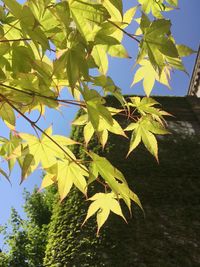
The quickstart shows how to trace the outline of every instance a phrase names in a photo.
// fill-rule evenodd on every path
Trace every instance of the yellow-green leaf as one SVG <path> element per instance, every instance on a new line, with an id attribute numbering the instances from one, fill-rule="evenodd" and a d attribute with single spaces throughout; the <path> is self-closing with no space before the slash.
<path id="1" fill-rule="evenodd" d="M 95 45 L 92 50 L 92 53 L 91 53 L 94 59 L 94 60 L 98 67 L 100 72 L 105 75 L 107 73 L 108 69 L 108 59 L 105 49 L 103 45 Z"/>
<path id="2" fill-rule="evenodd" d="M 10 106 L 9 104 L 2 102 L 0 102 L 0 117 L 6 122 L 13 126 L 15 126 L 15 121 L 16 123 L 15 116 L 13 109 Z"/>
<path id="3" fill-rule="evenodd" d="M 176 48 L 177 46 L 178 53 L 180 57 L 183 57 L 188 56 L 194 53 L 196 53 L 196 51 L 195 51 L 189 47 L 185 45 L 177 45 Z"/>
<path id="4" fill-rule="evenodd" d="M 83 130 L 84 138 L 86 145 L 87 146 L 92 137 L 94 133 L 94 129 L 91 123 L 92 122 L 87 123 L 84 127 L 84 132 Z"/>
<path id="5" fill-rule="evenodd" d="M 89 172 L 85 169 L 87 168 L 80 164 L 76 164 L 75 162 L 71 162 L 64 160 L 58 162 L 58 170 L 57 177 L 58 185 L 58 189 L 61 200 L 62 200 L 66 197 L 70 190 L 73 184 L 84 194 L 86 195 L 87 191 L 87 185 L 85 177 L 89 176 Z"/>
<path id="6" fill-rule="evenodd" d="M 106 221 L 111 211 L 119 216 L 121 216 L 126 222 L 126 220 L 123 214 L 120 206 L 119 201 L 116 200 L 116 198 L 115 194 L 111 193 L 97 193 L 92 197 L 88 199 L 94 202 L 89 206 L 88 210 L 87 215 L 82 225 L 93 215 L 97 212 L 97 226 L 98 224 L 97 235 L 98 235 L 100 229 Z"/>
<path id="7" fill-rule="evenodd" d="M 49 186 L 53 184 L 54 184 L 55 175 L 48 173 L 43 177 L 41 187 L 40 185 L 40 190 L 41 190 L 48 187 Z"/>

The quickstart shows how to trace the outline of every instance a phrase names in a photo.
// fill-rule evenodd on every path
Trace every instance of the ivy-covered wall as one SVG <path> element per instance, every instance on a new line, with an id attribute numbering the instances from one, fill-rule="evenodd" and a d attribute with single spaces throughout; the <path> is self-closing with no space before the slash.
<path id="1" fill-rule="evenodd" d="M 55 205 L 52 219 L 49 230 L 49 235 L 44 266 L 59 267 L 98 267 L 105 266 L 110 267 L 114 266 L 127 267 L 200 267 L 200 249 L 199 244 L 200 224 L 199 215 L 200 211 L 199 200 L 200 176 L 200 136 L 190 136 L 172 135 L 159 141 L 159 165 L 155 160 L 142 146 L 125 159 L 128 148 L 128 143 L 125 139 L 112 135 L 105 150 L 111 162 L 123 172 L 131 187 L 140 196 L 145 212 L 145 217 L 137 207 L 133 206 L 133 215 L 131 219 L 127 211 L 125 212 L 128 219 L 127 225 L 120 218 L 114 215 L 108 220 L 100 233 L 100 237 L 96 237 L 96 225 L 94 220 L 87 222 L 85 226 L 81 228 L 88 204 L 75 189 L 61 205 Z M 80 139 L 82 128 L 73 129 L 72 136 L 76 139 Z M 101 150 L 94 139 L 90 147 L 102 154 Z M 76 153 L 84 157 L 83 153 L 75 146 Z"/>

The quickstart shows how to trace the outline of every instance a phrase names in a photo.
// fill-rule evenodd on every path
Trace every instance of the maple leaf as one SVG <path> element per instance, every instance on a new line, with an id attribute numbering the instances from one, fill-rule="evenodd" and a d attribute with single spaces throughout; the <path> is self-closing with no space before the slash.
<path id="1" fill-rule="evenodd" d="M 127 156 L 138 146 L 141 141 L 142 141 L 145 146 L 150 153 L 158 160 L 158 146 L 157 141 L 154 135 L 155 134 L 168 134 L 169 132 L 159 123 L 154 121 L 151 116 L 145 115 L 147 116 L 144 116 L 135 123 L 131 123 L 125 130 L 126 131 L 133 131 L 132 133 L 129 150 Z"/>
<path id="2" fill-rule="evenodd" d="M 141 66 L 136 72 L 131 86 L 143 80 L 143 87 L 145 92 L 147 96 L 151 96 L 150 95 L 154 86 L 155 82 L 156 81 L 160 82 L 160 83 L 165 85 L 170 88 L 169 82 L 170 76 L 170 69 L 166 67 L 162 71 L 160 76 L 154 68 L 153 68 L 151 63 L 147 60 L 143 60 L 140 62 L 140 66 Z"/>
<path id="3" fill-rule="evenodd" d="M 44 132 L 47 134 L 56 142 L 60 144 L 60 145 L 64 147 L 62 151 L 51 139 L 49 139 L 44 133 L 40 139 L 35 136 L 30 134 L 20 133 L 20 137 L 22 138 L 24 142 L 23 144 L 26 148 L 27 153 L 23 161 L 24 161 L 23 165 L 26 170 L 26 172 L 22 167 L 23 173 L 22 178 L 23 180 L 25 176 L 29 169 L 32 172 L 37 168 L 40 162 L 43 168 L 47 168 L 51 166 L 56 163 L 58 158 L 62 159 L 66 157 L 67 157 L 66 152 L 72 159 L 76 160 L 75 156 L 73 154 L 67 147 L 69 145 L 77 144 L 78 143 L 69 138 L 62 136 L 52 135 L 52 128 L 50 127 Z"/>
<path id="4" fill-rule="evenodd" d="M 82 225 L 84 225 L 87 220 L 93 215 L 96 213 L 97 213 L 97 223 L 98 227 L 97 232 L 97 236 L 98 236 L 100 228 L 101 228 L 107 219 L 111 211 L 116 214 L 120 216 L 127 222 L 122 212 L 119 202 L 116 198 L 115 194 L 113 193 L 97 193 L 92 197 L 87 200 L 90 200 L 94 202 L 89 206 L 88 210 L 87 215 Z"/>

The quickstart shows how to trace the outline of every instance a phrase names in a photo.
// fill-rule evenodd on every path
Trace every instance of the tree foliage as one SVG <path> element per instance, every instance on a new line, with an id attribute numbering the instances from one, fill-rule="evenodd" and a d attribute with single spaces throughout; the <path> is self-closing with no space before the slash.
<path id="1" fill-rule="evenodd" d="M 52 187 L 50 190 L 46 190 L 43 194 L 38 193 L 38 189 L 35 189 L 33 193 L 25 192 L 24 196 L 25 200 L 24 210 L 28 219 L 22 219 L 14 208 L 11 211 L 11 215 L 10 219 L 4 227 L 2 227 L 2 233 L 4 237 L 4 243 L 7 247 L 8 252 L 1 255 L 0 262 L 2 261 L 1 266 L 12 267 L 19 267 L 17 266 L 26 267 L 38 267 L 43 266 L 43 259 L 45 255 L 45 250 L 47 241 L 48 229 L 48 225 L 50 221 L 52 213 L 52 208 L 55 198 L 55 191 Z"/>
<path id="2" fill-rule="evenodd" d="M 8 265 L 8 258 L 6 254 L 1 251 L 0 254 L 0 266 L 5 267 L 9 266 Z"/>
<path id="3" fill-rule="evenodd" d="M 178 4 L 178 0 L 138 0 L 133 7 L 128 10 L 124 11 L 122 0 L 115 1 L 109 0 L 70 0 L 66 1 L 44 0 L 28 0 L 21 4 L 15 0 L 2 0 L 0 6 L 0 116 L 10 130 L 10 138 L 0 137 L 0 156 L 8 162 L 8 173 L 1 168 L 1 174 L 8 178 L 16 162 L 21 167 L 21 182 L 25 179 L 40 165 L 45 173 L 41 188 L 57 183 L 61 200 L 67 196 L 71 188 L 75 186 L 88 198 L 88 187 L 93 183 L 100 183 L 104 185 L 103 190 L 89 197 L 92 203 L 88 210 L 86 220 L 93 214 L 97 212 L 98 231 L 106 220 L 110 210 L 123 217 L 120 205 L 123 200 L 130 211 L 132 201 L 141 207 L 139 199 L 129 187 L 123 174 L 106 159 L 93 152 L 88 151 L 87 146 L 94 133 L 97 137 L 103 148 L 107 141 L 109 132 L 127 137 L 125 131 L 131 131 L 129 154 L 142 142 L 150 153 L 158 160 L 158 148 L 156 134 L 166 134 L 164 116 L 168 114 L 161 109 L 158 103 L 149 96 L 156 81 L 169 86 L 170 72 L 174 69 L 185 71 L 181 58 L 194 52 L 184 45 L 177 45 L 171 31 L 171 21 L 165 18 L 165 12 L 175 9 Z M 84 125 L 84 141 L 81 145 L 89 157 L 88 161 L 82 161 L 75 156 L 69 146 L 76 142 L 61 135 L 52 135 L 52 127 L 43 130 L 38 123 L 47 108 L 58 110 L 65 104 L 77 106 L 84 110 L 84 114 L 73 123 L 77 125 Z M 109 57 L 116 57 L 129 59 L 129 54 L 123 44 L 124 34 L 138 44 L 138 53 L 135 64 L 139 66 L 133 78 L 133 85 L 143 79 L 143 85 L 146 96 L 144 98 L 132 97 L 128 101 L 124 99 L 121 90 L 107 74 L 109 66 Z M 35 131 L 35 135 L 23 133 L 15 127 L 18 113 Z M 113 94 L 121 104 L 121 109 L 114 109 L 106 106 L 105 95 Z M 113 117 L 117 114 L 128 118 L 132 121 L 127 128 L 123 129 Z M 138 28 L 135 34 L 130 33 L 126 28 L 132 23 L 138 24 Z M 68 88 L 73 98 L 67 100 L 63 96 L 64 88 Z M 34 120 L 29 116 L 36 109 L 39 113 L 38 119 Z M 92 69 L 98 70 L 97 74 L 93 74 Z M 102 93 L 98 91 L 99 86 Z"/>

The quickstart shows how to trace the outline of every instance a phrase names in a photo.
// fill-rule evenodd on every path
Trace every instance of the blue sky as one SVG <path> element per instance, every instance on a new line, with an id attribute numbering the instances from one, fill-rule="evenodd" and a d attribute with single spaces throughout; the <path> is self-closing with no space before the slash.
<path id="1" fill-rule="evenodd" d="M 180 0 L 179 9 L 169 13 L 167 15 L 172 21 L 172 32 L 178 44 L 185 44 L 198 51 L 198 49 L 200 38 L 200 22 L 199 18 L 200 2 L 199 0 Z M 23 200 L 22 194 L 24 189 L 25 188 L 31 192 L 35 185 L 39 185 L 41 181 L 41 171 L 37 171 L 33 174 L 21 185 L 19 185 L 20 177 L 20 173 L 18 167 L 16 166 L 13 171 L 11 178 L 12 186 L 0 176 L 0 225 L 6 222 L 10 214 L 10 209 L 12 206 L 16 208 L 23 217 L 24 215 L 22 210 Z M 124 94 L 143 94 L 143 90 L 141 84 L 139 84 L 132 88 L 129 87 L 132 81 L 134 72 L 132 69 L 134 63 L 134 59 L 137 53 L 137 45 L 132 39 L 125 38 L 124 43 L 125 46 L 129 52 L 133 59 L 131 60 L 127 60 L 111 59 L 109 67 L 110 67 L 109 74 L 120 88 L 122 88 Z M 48 111 L 44 119 L 39 124 L 44 128 L 48 127 L 53 122 L 54 133 L 57 133 L 65 135 L 69 135 L 71 122 L 76 111 L 74 108 L 70 107 L 63 110 L 63 114 L 61 115 L 57 112 Z M 172 75 L 171 85 L 173 89 L 171 91 L 167 88 L 156 83 L 155 89 L 153 89 L 153 94 L 158 95 L 174 95 L 183 96 L 187 94 L 190 78 L 186 74 L 175 71 Z M 193 55 L 184 59 L 185 66 L 189 74 L 191 75 L 195 61 L 196 55 Z M 21 131 L 31 131 L 30 126 L 27 126 L 25 121 L 22 118 L 18 119 L 17 128 Z M 0 125 L 1 135 L 6 136 L 8 131 L 0 120 Z M 125 8 L 126 9 L 132 5 L 135 1 L 124 0 Z M 131 25 L 128 30 L 133 33 L 135 30 L 135 26 Z M 3 245 L 2 241 L 0 238 L 0 249 Z M 35 117 L 37 114 L 33 114 Z"/>

